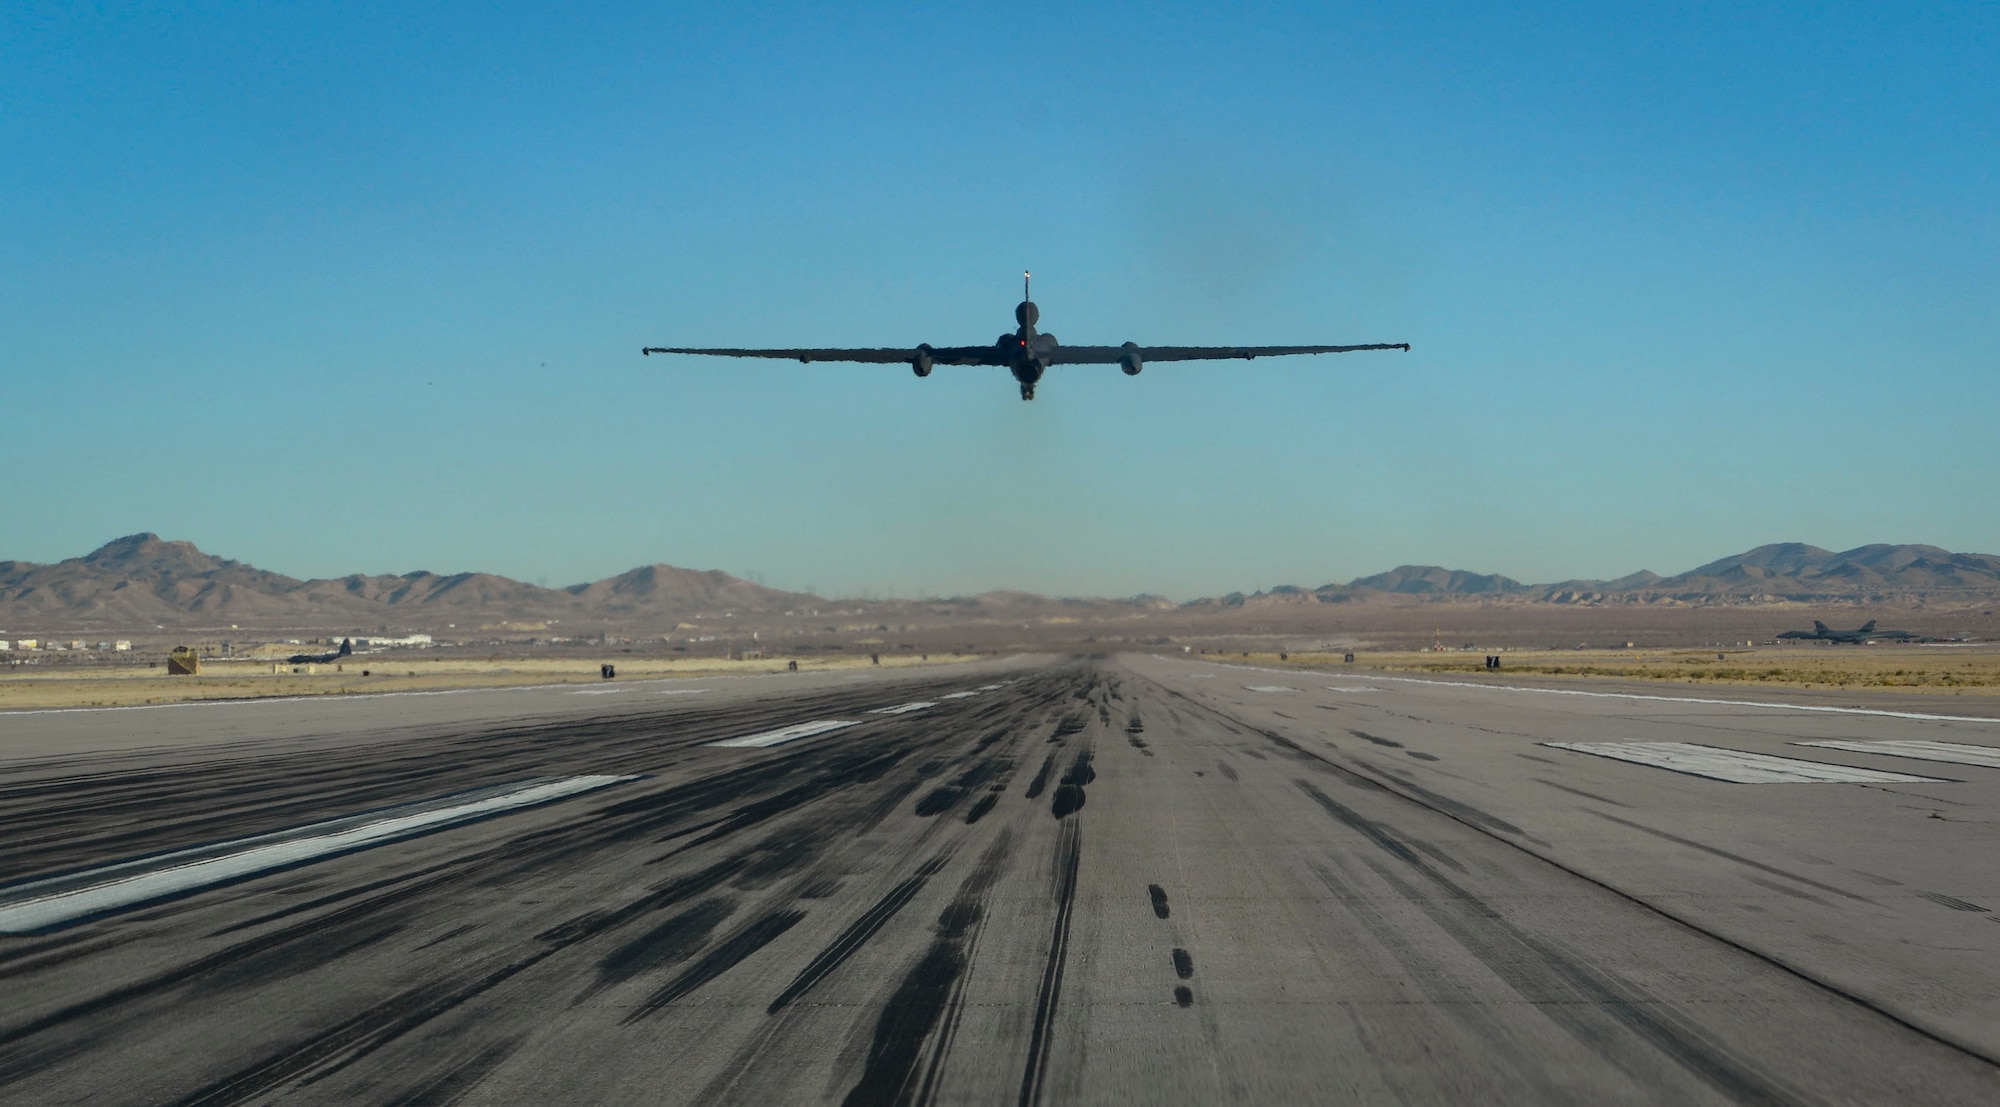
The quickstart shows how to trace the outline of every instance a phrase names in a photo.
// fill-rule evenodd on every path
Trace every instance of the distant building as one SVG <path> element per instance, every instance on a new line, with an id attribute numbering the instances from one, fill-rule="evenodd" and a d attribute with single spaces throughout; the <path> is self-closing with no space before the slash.
<path id="1" fill-rule="evenodd" d="M 15 648 L 22 651 L 34 651 L 39 649 L 39 643 L 37 639 L 27 638 L 17 640 Z"/>
<path id="2" fill-rule="evenodd" d="M 117 640 L 112 645 L 113 651 L 125 652 L 129 652 L 133 646 L 129 640 Z"/>
<path id="3" fill-rule="evenodd" d="M 351 639 L 354 649 L 377 649 L 403 647 L 427 647 L 433 645 L 433 637 L 427 634 L 412 634 L 407 636 L 397 637 L 374 636 L 368 637 L 355 637 Z"/>
<path id="4" fill-rule="evenodd" d="M 11 641 L 5 640 L 0 640 L 0 652 L 10 651 L 12 647 Z"/>

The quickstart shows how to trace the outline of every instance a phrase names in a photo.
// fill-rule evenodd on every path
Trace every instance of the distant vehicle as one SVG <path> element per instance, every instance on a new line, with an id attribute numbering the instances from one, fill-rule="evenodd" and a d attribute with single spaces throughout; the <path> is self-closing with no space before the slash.
<path id="1" fill-rule="evenodd" d="M 1871 620 L 1859 628 L 1852 630 L 1836 630 L 1828 627 L 1822 622 L 1815 619 L 1813 631 L 1794 630 L 1781 633 L 1777 637 L 1783 639 L 1823 640 L 1836 643 L 1855 644 L 1876 640 L 1908 641 L 1921 637 L 1908 631 L 1893 630 L 1878 630 L 1876 620 Z"/>
<path id="2" fill-rule="evenodd" d="M 1024 273 L 1024 299 L 1015 310 L 1018 328 L 987 346 L 891 348 L 818 348 L 774 349 L 645 347 L 641 354 L 663 353 L 823 361 L 911 364 L 916 377 L 928 377 L 935 365 L 969 365 L 1007 367 L 1019 383 L 1022 400 L 1033 400 L 1036 386 L 1050 366 L 1070 364 L 1117 364 L 1127 376 L 1136 376 L 1147 361 L 1216 360 L 1393 349 L 1410 350 L 1408 343 L 1384 343 L 1353 345 L 1189 347 L 1176 346 L 1142 347 L 1129 341 L 1119 346 L 1061 346 L 1053 335 L 1036 331 L 1040 311 L 1028 295 L 1028 274 Z"/>
<path id="3" fill-rule="evenodd" d="M 323 654 L 304 654 L 292 655 L 288 660 L 288 664 L 307 664 L 330 663 L 352 655 L 351 639 L 344 638 L 338 650 Z"/>

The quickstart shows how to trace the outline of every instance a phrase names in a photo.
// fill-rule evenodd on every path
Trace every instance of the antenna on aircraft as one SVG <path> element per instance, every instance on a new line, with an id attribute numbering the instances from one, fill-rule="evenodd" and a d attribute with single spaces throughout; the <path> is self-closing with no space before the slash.
<path id="1" fill-rule="evenodd" d="M 1029 292 L 1031 273 L 1028 271 L 1024 271 L 1024 301 L 1029 300 L 1032 298 Z"/>

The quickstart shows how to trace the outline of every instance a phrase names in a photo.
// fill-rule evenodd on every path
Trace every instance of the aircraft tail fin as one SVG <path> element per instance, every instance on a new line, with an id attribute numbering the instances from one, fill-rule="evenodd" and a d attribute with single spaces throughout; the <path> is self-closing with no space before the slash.
<path id="1" fill-rule="evenodd" d="M 351 639 L 344 638 L 338 651 L 337 656 L 343 657 L 352 655 L 352 648 Z"/>
<path id="2" fill-rule="evenodd" d="M 1814 625 L 1815 631 L 1823 634 L 1827 632 L 1828 630 L 1827 626 L 1822 621 L 1814 620 Z"/>
<path id="3" fill-rule="evenodd" d="M 1877 620 L 1871 620 L 1859 629 L 1859 633 L 1868 633 L 1874 631 L 1877 625 Z"/>

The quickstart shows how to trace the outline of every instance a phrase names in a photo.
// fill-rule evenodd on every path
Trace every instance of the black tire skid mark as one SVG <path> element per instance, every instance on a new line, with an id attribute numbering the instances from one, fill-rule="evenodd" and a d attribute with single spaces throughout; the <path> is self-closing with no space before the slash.
<path id="1" fill-rule="evenodd" d="M 1078 880 L 1083 839 L 1079 822 L 1070 818 L 1062 823 L 1055 858 L 1055 899 L 1057 908 L 1037 999 L 1027 1058 L 1024 1067 L 1018 1102 L 1021 1107 L 1030 1107 L 1041 1102 L 1053 1043 L 1054 1024 L 1066 967 L 1070 929 Z"/>
<path id="2" fill-rule="evenodd" d="M 1606 969 L 1596 968 L 1510 922 L 1501 911 L 1427 863 L 1386 828 L 1325 795 L 1304 779 L 1293 782 L 1334 818 L 1366 838 L 1447 895 L 1429 897 L 1385 865 L 1367 858 L 1362 862 L 1547 1018 L 1644 1087 L 1650 1075 L 1632 1062 L 1617 1035 L 1593 1013 L 1606 1013 L 1629 1035 L 1736 1102 L 1775 1105 L 1805 1102 L 1794 1092 L 1687 1021 L 1675 1017 L 1645 991 Z M 1520 951 L 1530 952 L 1535 969 L 1523 967 Z"/>
<path id="3" fill-rule="evenodd" d="M 781 936 L 805 917 L 805 911 L 777 910 L 765 914 L 737 930 L 655 992 L 621 1019 L 620 1026 L 628 1026 L 651 1017 L 677 1000 L 687 996 L 735 967 Z"/>
<path id="4" fill-rule="evenodd" d="M 1728 937 L 1652 901 L 1571 866 L 1542 851 L 1535 850 L 1493 832 L 1491 828 L 1452 811 L 1431 806 L 1418 796 L 1402 792 L 1349 766 L 1309 754 L 1280 736 L 1266 735 L 1273 740 L 1319 762 L 1327 771 L 1382 790 L 1386 795 L 1454 821 L 1526 855 L 1558 871 L 1627 902 L 1690 933 L 1740 953 L 1968 1059 L 2000 1070 L 2000 1057 L 1991 1056 L 1981 1047 L 1958 1038 L 1955 1034 L 1926 1026 L 1869 998 L 1773 955 Z M 1227 723 L 1228 717 L 1183 693 L 1152 681 L 1158 691 L 1189 706 L 1190 710 L 1204 712 Z M 1516 754 L 1527 759 L 1552 764 L 1558 763 L 1526 754 Z M 1245 750 L 1253 756 L 1263 757 L 1255 750 Z"/>
<path id="5" fill-rule="evenodd" d="M 442 889 L 462 879 L 463 873 L 442 873 L 412 888 L 398 889 L 237 944 L 145 978 L 57 1008 L 0 1033 L 0 1084 L 46 1066 L 30 1062 L 27 1056 L 9 1057 L 18 1047 L 45 1032 L 93 1016 L 112 1014 L 131 1002 L 172 990 L 228 967 L 237 960 L 262 956 L 269 951 L 313 943 L 324 928 L 359 920 L 379 910 L 395 908 L 419 891 Z"/>
<path id="6" fill-rule="evenodd" d="M 793 993 L 776 1010 L 777 1019 L 758 1031 L 747 1044 L 741 1046 L 697 1098 L 705 1102 L 721 1101 L 734 1095 L 737 1083 L 772 1043 L 781 1040 L 799 994 Z M 1013 832 L 1003 827 L 959 893 L 961 900 L 973 895 L 981 895 L 997 876 L 998 868 L 1009 848 Z M 1037 728 L 1036 715 L 1048 715 L 1049 708 L 1036 696 L 1022 703 L 1010 722 L 1010 730 L 1021 743 Z M 934 1056 L 941 1057 L 957 1024 L 957 990 L 953 990 L 946 1034 L 940 1036 L 933 1047 Z M 990 734 L 972 745 L 970 750 L 960 748 L 957 757 L 975 756 L 991 747 Z M 833 951 L 840 961 L 854 953 L 853 949 L 835 950 L 845 944 L 840 939 L 820 953 L 822 957 Z M 935 757 L 928 765 L 930 776 L 943 771 L 952 761 L 947 757 Z M 949 848 L 924 867 L 922 875 L 930 875 L 954 849 Z M 934 824 L 906 849 L 920 846 L 934 836 L 940 824 Z M 822 979 L 838 966 L 824 966 L 825 971 L 811 974 Z M 818 981 L 795 978 L 794 987 L 803 982 L 808 988 Z M 902 899 L 901 895 L 891 892 L 891 898 Z M 922 776 L 916 776 L 910 783 L 914 785 Z"/>
<path id="7" fill-rule="evenodd" d="M 502 851 L 489 849 L 486 855 L 460 859 L 459 872 L 447 873 L 413 888 L 402 888 L 306 922 L 275 935 L 244 943 L 195 963 L 80 1004 L 0 1036 L 0 1045 L 14 1042 L 69 1019 L 101 1011 L 148 992 L 169 987 L 218 968 L 232 958 L 244 956 L 268 944 L 281 944 L 322 928 L 332 919 L 361 915 L 408 896 L 435 891 L 447 884 L 463 881 L 478 869 L 476 863 Z M 496 984 L 552 952 L 603 933 L 639 915 L 709 889 L 744 870 L 751 862 L 742 856 L 730 858 L 684 878 L 677 879 L 620 908 L 588 913 L 544 931 L 541 937 L 550 947 L 489 977 L 487 987 Z M 328 1047 L 323 1037 L 245 1071 L 299 1071 L 299 1061 L 323 1055 Z M 351 1036 L 360 1025 L 379 1025 L 382 1012 L 378 1009 L 372 1023 L 365 1014 L 346 1028 Z M 450 989 L 461 998 L 441 1008 L 431 1004 L 423 1009 L 442 1011 L 467 997 L 464 986 Z M 394 1007 L 406 1007 L 424 992 L 416 988 Z M 395 1023 L 406 1028 L 416 1024 L 400 1018 Z M 788 928 L 795 919 L 775 926 L 778 932 Z M 240 1080 L 230 1087 L 244 1088 Z"/>
<path id="8" fill-rule="evenodd" d="M 430 982 L 407 990 L 390 1001 L 356 1015 L 300 1045 L 279 1052 L 262 1063 L 249 1066 L 174 1102 L 182 1107 L 240 1102 L 262 1096 L 293 1081 L 315 1082 L 343 1070 L 408 1033 L 471 1000 L 555 955 L 561 948 L 552 946 L 483 972 L 463 973 L 442 983 Z"/>
<path id="9" fill-rule="evenodd" d="M 1435 1010 L 1479 1041 L 1490 1064 L 1501 1066 L 1526 1091 L 1518 1098 L 1527 1102 L 1556 1103 L 1571 1098 L 1561 1078 L 1544 1071 L 1521 1054 L 1517 1040 L 1494 1012 L 1484 1005 L 1467 1003 L 1463 992 L 1430 970 L 1432 955 L 1417 943 L 1405 921 L 1388 916 L 1380 896 L 1365 893 L 1318 861 L 1308 861 L 1308 867 L 1355 920 L 1373 937 L 1409 982 L 1431 1001 Z M 1365 1023 L 1359 1027 L 1366 1043 L 1370 1029 Z"/>
<path id="10" fill-rule="evenodd" d="M 1039 797 L 1045 788 L 1057 755 L 1057 751 L 1053 751 L 1048 754 L 1036 776 L 1032 779 L 1025 792 L 1025 797 L 1031 800 Z"/>
<path id="11" fill-rule="evenodd" d="M 33 974 L 116 948 L 127 939 L 121 935 L 91 935 L 86 930 L 53 933 L 36 938 L 20 939 L 9 943 L 10 948 L 0 948 L 0 980 Z"/>
<path id="12" fill-rule="evenodd" d="M 438 1074 L 396 1095 L 386 1098 L 402 1107 L 442 1107 L 459 1101 L 518 1050 L 527 1038 L 524 1034 L 501 1039 L 479 1050 L 470 1057 L 446 1068 Z"/>
<path id="13" fill-rule="evenodd" d="M 0 869 L 32 878 L 67 857 L 75 864 L 101 863 L 106 857 L 192 846 L 386 805 L 551 769 L 581 771 L 571 753 L 586 752 L 598 772 L 658 769 L 663 752 L 691 756 L 701 744 L 753 727 L 792 720 L 799 716 L 859 709 L 880 699 L 879 689 L 843 689 L 833 693 L 717 708 L 573 717 L 519 726 L 414 729 L 405 734 L 401 753 L 383 743 L 359 742 L 348 751 L 313 749 L 266 757 L 233 755 L 167 768 L 73 776 L 0 789 Z M 51 841 L 64 847 L 58 851 L 30 849 Z M 130 813 L 144 821 L 116 821 Z"/>
<path id="14" fill-rule="evenodd" d="M 1011 855 L 1013 835 L 1005 830 L 989 845 L 934 924 L 932 944 L 898 984 L 878 1016 L 861 1074 L 842 1102 L 849 1105 L 928 1103 L 934 1098 L 936 1082 L 955 1037 L 961 1014 L 964 982 L 985 924 L 985 897 Z"/>
<path id="15" fill-rule="evenodd" d="M 184 848 L 438 794 L 521 775 L 535 775 L 558 763 L 573 771 L 575 762 L 553 756 L 586 739 L 600 747 L 636 746 L 648 750 L 650 765 L 657 765 L 662 725 L 673 725 L 682 746 L 705 740 L 704 723 L 721 733 L 743 724 L 736 716 L 767 720 L 788 716 L 795 706 L 762 704 L 749 711 L 737 707 L 710 719 L 680 716 L 584 717 L 527 726 L 452 730 L 436 737 L 436 728 L 415 729 L 403 738 L 404 753 L 380 743 L 357 743 L 350 751 L 315 749 L 262 758 L 230 756 L 167 769 L 127 772 L 103 778 L 71 778 L 61 782 L 68 799 L 59 805 L 29 803 L 24 811 L 0 814 L 0 867 L 26 874 L 54 860 L 23 855 L 23 847 L 43 841 L 60 841 L 85 862 L 134 853 L 140 841 L 159 849 Z M 41 830 L 39 836 L 6 833 L 17 822 Z"/>
<path id="16" fill-rule="evenodd" d="M 1403 748 L 1403 743 L 1395 740 L 1381 737 L 1357 729 L 1349 728 L 1348 733 L 1353 736 L 1361 739 L 1377 746 L 1388 748 Z"/>
<path id="17" fill-rule="evenodd" d="M 1621 1068 L 1617 1039 L 1596 1015 L 1608 1015 L 1624 1032 L 1737 1103 L 1779 1105 L 1803 1104 L 1811 1101 L 1686 1020 L 1610 970 L 1596 967 L 1519 927 L 1467 889 L 1427 866 L 1416 866 L 1418 873 L 1447 893 L 1447 899 L 1425 895 L 1380 863 L 1368 863 L 1387 883 L 1414 904 L 1470 952 L 1563 1029 Z M 1525 949 L 1540 971 L 1529 971 L 1518 954 Z"/>
<path id="18" fill-rule="evenodd" d="M 994 756 L 980 761 L 930 792 L 916 806 L 913 813 L 920 817 L 930 817 L 945 813 L 958 805 L 968 794 L 995 779 L 1011 775 L 1014 762 L 1010 756 Z"/>
<path id="19" fill-rule="evenodd" d="M 918 868 L 917 873 L 894 886 L 812 959 L 787 987 L 767 1008 L 767 1014 L 776 1014 L 803 996 L 857 952 L 917 894 L 950 857 L 942 853 Z"/>
<path id="20" fill-rule="evenodd" d="M 685 961 L 707 943 L 716 928 L 734 912 L 736 902 L 724 896 L 700 901 L 668 918 L 642 934 L 628 940 L 599 958 L 597 965 L 597 979 L 582 998 L 588 998 L 604 988 L 658 969 L 666 965 Z"/>
<path id="21" fill-rule="evenodd" d="M 1093 752 L 1089 746 L 1078 751 L 1070 767 L 1060 779 L 1051 799 L 1051 814 L 1057 818 L 1066 818 L 1082 808 L 1087 800 L 1086 786 L 1095 780 L 1096 773 L 1092 764 Z"/>
<path id="22" fill-rule="evenodd" d="M 928 737 L 910 721 L 882 724 L 890 729 L 867 748 L 810 747 L 762 761 L 754 761 L 654 793 L 635 796 L 603 809 L 595 818 L 600 826 L 586 831 L 573 824 L 532 832 L 516 841 L 523 860 L 519 870 L 495 872 L 495 882 L 505 884 L 528 871 L 644 837 L 660 843 L 694 834 L 698 836 L 652 859 L 657 864 L 771 819 L 791 815 L 799 808 L 855 786 L 873 784 L 919 750 L 939 747 L 950 737 Z M 862 833 L 895 810 L 918 782 L 912 779 L 884 792 L 876 801 L 837 817 L 822 805 L 815 810 L 823 829 Z M 793 777 L 803 778 L 782 791 L 758 796 L 758 792 L 782 787 Z M 716 808 L 736 804 L 728 814 L 716 816 Z"/>
<path id="23" fill-rule="evenodd" d="M 942 925 L 948 917 L 965 924 L 964 949 L 966 969 L 974 962 L 986 923 L 985 898 L 1006 869 L 1013 852 L 1015 840 L 1012 829 L 1002 827 L 958 890 L 952 905 L 939 920 Z M 935 1101 L 938 1081 L 944 1069 L 945 1061 L 955 1043 L 963 1017 L 967 974 L 962 971 L 948 998 L 942 1027 L 933 1037 L 922 1083 L 915 1098 L 916 1104 L 927 1105 Z"/>
<path id="24" fill-rule="evenodd" d="M 1874 900 L 1837 887 L 1810 879 L 1729 851 L 1606 813 L 1585 808 L 1584 811 L 1601 819 L 1771 875 L 1852 901 L 1874 905 Z"/>
<path id="25" fill-rule="evenodd" d="M 997 804 L 1003 789 L 997 785 L 991 789 L 967 811 L 964 820 L 966 825 L 976 824 L 982 818 L 993 810 Z"/>
<path id="26" fill-rule="evenodd" d="M 1614 800 L 1540 777 L 1534 777 L 1535 781 L 1549 787 L 1583 798 L 1618 808 L 1631 809 L 1631 805 Z"/>

